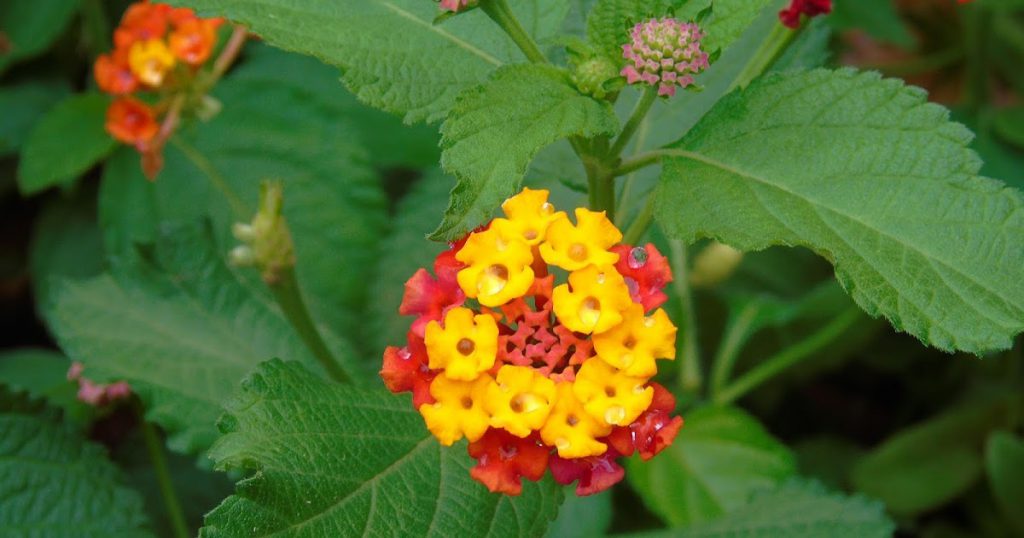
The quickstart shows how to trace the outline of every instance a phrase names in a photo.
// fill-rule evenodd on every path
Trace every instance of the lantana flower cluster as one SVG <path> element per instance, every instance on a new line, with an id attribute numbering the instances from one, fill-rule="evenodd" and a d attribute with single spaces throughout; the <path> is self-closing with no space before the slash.
<path id="1" fill-rule="evenodd" d="M 668 17 L 659 19 L 651 19 L 635 25 L 630 34 L 631 41 L 623 46 L 623 56 L 628 62 L 621 72 L 629 84 L 645 84 L 658 87 L 658 95 L 670 97 L 675 95 L 678 88 L 686 88 L 694 84 L 694 76 L 709 67 L 709 55 L 700 47 L 704 34 L 696 23 L 685 23 Z"/>
<path id="2" fill-rule="evenodd" d="M 117 140 L 134 146 L 143 154 L 152 149 L 161 128 L 160 117 L 168 112 L 170 97 L 187 85 L 194 77 L 196 72 L 211 56 L 217 41 L 217 31 L 224 19 L 201 19 L 190 9 L 141 1 L 129 6 L 114 34 L 114 51 L 101 55 L 94 64 L 94 75 L 100 89 L 116 97 L 108 109 L 105 128 Z"/>
<path id="3" fill-rule="evenodd" d="M 682 418 L 670 416 L 676 404 L 670 392 L 650 380 L 657 372 L 657 359 L 675 359 L 676 328 L 660 305 L 667 299 L 661 288 L 673 279 L 666 259 L 651 244 L 641 247 L 619 244 L 622 235 L 603 213 L 576 208 L 575 222 L 548 202 L 548 191 L 527 189 L 503 203 L 505 218 L 497 218 L 451 246 L 434 260 L 434 275 L 421 268 L 406 283 L 400 314 L 415 316 L 405 346 L 386 348 L 381 375 L 391 392 L 412 392 L 413 403 L 434 436 L 445 446 L 466 437 L 469 453 L 477 462 L 470 475 L 493 491 L 517 496 L 522 490 L 521 478 L 538 481 L 548 468 L 559 484 L 577 482 L 576 493 L 583 496 L 604 490 L 624 478 L 618 458 L 636 453 L 648 460 L 671 443 L 682 425 Z M 556 282 L 556 274 L 567 274 L 564 282 Z"/>

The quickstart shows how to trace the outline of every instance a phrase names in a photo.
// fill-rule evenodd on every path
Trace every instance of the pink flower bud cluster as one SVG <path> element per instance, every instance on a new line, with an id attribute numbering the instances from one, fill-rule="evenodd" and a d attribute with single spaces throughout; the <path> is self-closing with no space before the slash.
<path id="1" fill-rule="evenodd" d="M 476 4 L 476 0 L 440 0 L 440 7 L 444 10 L 452 12 L 457 12 L 471 6 Z"/>
<path id="2" fill-rule="evenodd" d="M 672 18 L 649 19 L 636 25 L 631 32 L 631 43 L 623 45 L 623 57 L 630 62 L 621 71 L 622 76 L 626 77 L 629 84 L 643 83 L 653 86 L 658 85 L 658 96 L 674 96 L 677 88 L 686 88 L 694 83 L 693 75 L 698 74 L 709 66 L 708 54 L 701 49 L 701 39 L 705 36 L 696 23 L 684 23 Z"/>
<path id="3" fill-rule="evenodd" d="M 127 382 L 121 381 L 106 385 L 97 383 L 83 376 L 84 366 L 79 362 L 73 362 L 67 373 L 67 380 L 78 382 L 79 388 L 77 396 L 80 401 L 95 407 L 103 406 L 119 400 L 127 399 L 131 394 L 131 389 Z"/>

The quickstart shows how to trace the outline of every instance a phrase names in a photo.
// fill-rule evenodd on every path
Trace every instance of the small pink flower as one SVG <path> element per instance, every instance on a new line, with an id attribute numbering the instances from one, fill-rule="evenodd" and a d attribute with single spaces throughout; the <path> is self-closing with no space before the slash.
<path id="1" fill-rule="evenodd" d="M 631 43 L 623 45 L 623 57 L 630 62 L 620 71 L 629 84 L 642 83 L 658 87 L 658 95 L 663 96 L 674 96 L 677 88 L 686 88 L 694 83 L 693 75 L 698 74 L 709 66 L 708 54 L 701 49 L 701 39 L 705 36 L 696 23 L 684 23 L 672 18 L 649 19 L 636 25 L 631 32 Z"/>
<path id="2" fill-rule="evenodd" d="M 81 376 L 84 366 L 82 363 L 76 361 L 71 364 L 67 373 L 67 381 L 77 381 Z"/>

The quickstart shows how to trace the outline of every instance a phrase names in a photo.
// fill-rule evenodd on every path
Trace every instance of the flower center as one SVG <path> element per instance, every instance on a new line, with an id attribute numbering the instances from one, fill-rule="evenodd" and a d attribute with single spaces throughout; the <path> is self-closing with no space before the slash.
<path id="1" fill-rule="evenodd" d="M 566 418 L 566 424 L 571 427 L 575 427 L 579 422 L 579 420 L 577 416 L 573 414 L 569 414 Z"/>
<path id="2" fill-rule="evenodd" d="M 541 405 L 536 396 L 530 393 L 520 393 L 511 399 L 510 404 L 510 408 L 516 413 L 528 413 L 538 409 Z"/>
<path id="3" fill-rule="evenodd" d="M 584 244 L 580 243 L 573 243 L 568 250 L 568 254 L 571 259 L 575 261 L 580 262 L 586 260 L 588 252 L 587 253 L 587 248 Z"/>
<path id="4" fill-rule="evenodd" d="M 471 409 L 473 406 L 473 400 L 468 396 L 463 396 L 460 401 L 461 404 L 464 409 Z"/>
<path id="5" fill-rule="evenodd" d="M 470 339 L 466 338 L 462 338 L 457 344 L 456 348 L 458 352 L 464 356 L 468 356 L 473 353 L 475 347 L 475 343 Z"/>

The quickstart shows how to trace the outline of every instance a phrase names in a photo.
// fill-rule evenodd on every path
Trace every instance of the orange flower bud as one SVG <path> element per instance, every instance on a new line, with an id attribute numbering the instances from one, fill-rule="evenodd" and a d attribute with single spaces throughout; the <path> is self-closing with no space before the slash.
<path id="1" fill-rule="evenodd" d="M 94 75 L 100 89 L 105 92 L 120 95 L 133 92 L 138 88 L 139 82 L 132 72 L 128 62 L 128 51 L 124 49 L 117 49 L 111 54 L 105 54 L 98 57 L 94 65 Z"/>
<path id="2" fill-rule="evenodd" d="M 149 106 L 142 102 L 129 97 L 121 97 L 112 103 L 107 112 L 105 128 L 114 138 L 122 142 L 139 146 L 144 145 L 154 138 L 160 129 L 156 120 L 154 112 Z"/>
<path id="3" fill-rule="evenodd" d="M 182 22 L 170 35 L 168 39 L 171 52 L 177 58 L 190 65 L 197 66 L 207 61 L 212 53 L 217 40 L 216 30 L 222 23 L 223 19 L 204 19 L 192 18 Z"/>

